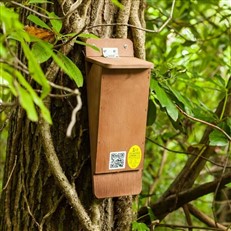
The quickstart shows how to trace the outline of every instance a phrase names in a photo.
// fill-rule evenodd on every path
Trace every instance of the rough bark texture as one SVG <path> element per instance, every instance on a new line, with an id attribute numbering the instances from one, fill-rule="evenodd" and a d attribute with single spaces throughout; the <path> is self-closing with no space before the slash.
<path id="1" fill-rule="evenodd" d="M 81 219 L 70 205 L 70 200 L 67 199 L 58 185 L 47 161 L 47 155 L 41 137 L 43 130 L 42 123 L 33 123 L 27 120 L 25 112 L 20 108 L 15 109 L 11 119 L 7 150 L 4 179 L 4 188 L 0 202 L 0 230 L 5 231 L 31 231 L 35 230 L 44 231 L 98 230 L 107 231 L 113 230 L 122 231 L 130 230 L 132 218 L 132 196 L 127 197 L 98 200 L 93 197 L 91 185 L 91 176 L 87 113 L 85 85 L 81 90 L 81 95 L 83 102 L 83 106 L 77 117 L 77 122 L 71 138 L 66 138 L 66 132 L 73 108 L 76 104 L 76 97 L 48 99 L 48 104 L 52 113 L 53 125 L 51 129 L 52 141 L 61 166 L 70 184 L 76 191 L 78 196 L 90 219 L 91 224 L 98 229 L 86 228 Z M 66 33 L 82 31 L 87 26 L 105 23 L 131 23 L 137 26 L 143 25 L 143 0 L 129 1 L 123 1 L 126 9 L 122 10 L 113 5 L 110 0 L 92 0 L 82 1 L 60 0 L 54 1 L 54 8 L 59 15 L 66 14 L 63 31 Z M 131 37 L 135 43 L 135 55 L 144 59 L 144 33 L 126 27 L 104 26 L 87 31 L 102 37 Z M 73 84 L 54 64 L 43 68 L 49 79 L 60 85 L 76 88 Z M 82 48 L 71 43 L 61 49 L 67 55 L 74 60 L 84 73 L 84 59 Z M 68 15 L 74 3 L 78 8 Z M 24 12 L 22 10 L 22 21 L 26 24 Z"/>

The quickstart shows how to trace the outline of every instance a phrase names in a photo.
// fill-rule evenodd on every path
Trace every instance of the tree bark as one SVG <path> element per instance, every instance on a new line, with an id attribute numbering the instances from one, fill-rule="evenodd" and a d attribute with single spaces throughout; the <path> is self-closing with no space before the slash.
<path id="1" fill-rule="evenodd" d="M 46 99 L 46 105 L 50 107 L 53 123 L 51 127 L 42 120 L 38 123 L 33 123 L 28 120 L 25 113 L 20 107 L 16 108 L 11 118 L 8 141 L 7 154 L 4 173 L 3 190 L 0 202 L 0 227 L 1 231 L 37 230 L 41 231 L 86 230 L 100 230 L 104 231 L 117 230 L 130 230 L 133 217 L 131 196 L 98 200 L 92 193 L 90 160 L 86 91 L 85 84 L 81 91 L 83 106 L 77 117 L 77 121 L 71 138 L 66 138 L 66 130 L 70 121 L 71 113 L 76 104 L 76 97 Z M 130 37 L 135 43 L 135 53 L 137 57 L 145 58 L 144 43 L 144 33 L 127 27 L 105 26 L 95 27 L 88 31 L 86 27 L 99 24 L 124 23 L 131 23 L 137 26 L 144 25 L 143 16 L 144 0 L 128 1 L 121 1 L 125 6 L 124 10 L 118 8 L 108 0 L 90 0 L 84 1 L 61 0 L 52 2 L 54 9 L 50 9 L 50 5 L 42 5 L 49 10 L 55 10 L 57 14 L 61 16 L 65 15 L 63 33 L 78 33 L 82 31 L 93 33 L 101 37 Z M 74 84 L 52 63 L 48 63 L 43 66 L 49 80 L 63 86 L 75 88 Z M 61 48 L 62 52 L 74 61 L 84 74 L 84 63 L 83 48 L 72 42 Z M 26 21 L 25 9 L 21 9 L 22 21 L 25 25 L 29 22 Z M 58 167 L 62 174 L 60 179 L 55 175 Z M 58 156 L 56 168 L 52 170 L 54 162 Z M 64 185 L 61 181 L 66 182 L 66 190 Z M 72 12 L 74 6 L 78 7 Z M 49 134 L 52 135 L 49 141 Z"/>

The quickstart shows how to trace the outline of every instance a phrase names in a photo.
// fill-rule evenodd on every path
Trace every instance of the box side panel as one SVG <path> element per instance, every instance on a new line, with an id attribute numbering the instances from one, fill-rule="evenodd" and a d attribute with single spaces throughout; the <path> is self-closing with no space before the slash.
<path id="1" fill-rule="evenodd" d="M 149 89 L 150 69 L 144 69 L 112 70 L 103 68 L 102 73 L 101 90 L 99 116 L 96 165 L 95 173 L 103 173 L 127 171 L 142 169 L 143 163 L 146 126 L 147 113 Z"/>
<path id="2" fill-rule="evenodd" d="M 102 69 L 99 65 L 91 64 L 93 65 L 89 66 L 89 71 L 86 78 L 87 88 L 88 111 L 89 121 L 90 144 L 91 160 L 93 172 L 94 172 L 95 166 L 96 152 L 97 146 L 98 130 L 99 110 L 100 98 L 101 78 Z"/>

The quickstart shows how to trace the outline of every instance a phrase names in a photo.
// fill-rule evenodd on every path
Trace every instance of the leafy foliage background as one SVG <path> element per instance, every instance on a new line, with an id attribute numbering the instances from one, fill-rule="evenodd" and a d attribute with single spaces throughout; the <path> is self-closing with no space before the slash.
<path id="1" fill-rule="evenodd" d="M 205 124 L 197 123 L 181 114 L 172 104 L 176 104 L 191 116 L 220 126 L 230 134 L 230 118 L 224 118 L 222 114 L 218 119 L 215 111 L 221 99 L 228 97 L 228 90 L 231 86 L 227 87 L 230 76 L 231 59 L 230 36 L 230 3 L 226 1 L 210 1 L 176 1 L 173 18 L 164 30 L 157 34 L 147 33 L 146 45 L 147 51 L 147 59 L 152 61 L 155 67 L 152 74 L 150 89 L 149 112 L 148 119 L 145 167 L 143 181 L 143 190 L 140 201 L 142 205 L 154 202 L 163 195 L 165 191 L 183 167 L 190 155 L 190 150 L 194 148 L 201 148 L 198 144 L 205 130 Z M 147 29 L 158 29 L 168 17 L 172 1 L 148 1 L 146 17 Z M 212 160 L 224 163 L 225 158 L 230 158 L 230 142 L 219 132 L 215 130 L 210 136 L 210 145 L 216 146 Z M 193 202 L 200 210 L 213 217 L 213 209 L 214 195 L 209 194 Z M 214 179 L 214 165 L 208 162 L 195 184 L 201 184 Z M 183 214 L 183 210 L 178 210 L 166 218 L 165 222 L 187 224 Z"/>

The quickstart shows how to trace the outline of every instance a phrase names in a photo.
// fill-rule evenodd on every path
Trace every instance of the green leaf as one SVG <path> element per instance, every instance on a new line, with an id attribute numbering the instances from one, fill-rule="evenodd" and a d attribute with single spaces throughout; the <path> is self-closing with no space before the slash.
<path id="1" fill-rule="evenodd" d="M 74 80 L 76 84 L 78 87 L 82 87 L 83 83 L 83 77 L 81 72 L 77 66 L 67 57 L 65 56 L 60 52 L 59 51 L 58 56 L 54 55 L 54 54 L 52 55 L 54 60 L 72 80 Z"/>
<path id="2" fill-rule="evenodd" d="M 14 30 L 22 30 L 24 26 L 23 25 L 18 19 L 19 17 L 19 15 L 13 11 L 14 10 L 8 8 L 3 5 L 0 5 L 0 19 L 1 25 L 3 22 L 4 28 L 4 30 L 6 34 L 10 33 Z M 0 26 L 2 27 L 2 25 Z M 2 34 L 2 31 L 1 32 Z"/>
<path id="3" fill-rule="evenodd" d="M 45 47 L 41 45 L 41 42 L 37 42 L 32 45 L 32 50 L 31 50 L 38 63 L 42 63 L 45 62 L 52 56 L 51 51 L 49 48 L 50 47 Z"/>
<path id="4" fill-rule="evenodd" d="M 62 27 L 62 20 L 53 12 L 52 12 L 48 14 L 51 19 L 50 20 L 52 27 L 56 33 L 59 33 L 61 31 Z M 53 19 L 56 18 L 58 19 Z"/>
<path id="5" fill-rule="evenodd" d="M 121 9 L 124 9 L 124 5 L 122 4 L 117 0 L 111 0 L 112 3 Z"/>
<path id="6" fill-rule="evenodd" d="M 161 88 L 156 80 L 152 79 L 151 80 L 151 86 L 152 90 L 154 90 L 156 94 L 157 98 L 158 99 L 160 103 L 163 108 L 166 108 L 168 114 L 175 122 L 178 118 L 178 111 L 176 107 L 169 97 L 168 97 L 163 88 Z"/>
<path id="7" fill-rule="evenodd" d="M 42 93 L 41 97 L 43 98 L 48 95 L 48 94 L 50 91 L 50 86 L 41 68 L 36 59 L 36 58 L 25 42 L 22 39 L 21 44 L 23 49 L 26 57 L 28 61 L 28 67 L 31 75 L 34 80 L 42 86 Z"/>
<path id="8" fill-rule="evenodd" d="M 32 15 L 32 14 L 28 16 L 27 19 L 31 21 L 37 25 L 37 26 L 50 30 L 52 29 L 43 21 L 38 17 L 36 15 Z"/>
<path id="9" fill-rule="evenodd" d="M 52 124 L 52 121 L 49 110 L 47 109 L 42 100 L 37 94 L 31 86 L 25 79 L 21 74 L 21 73 L 17 71 L 15 72 L 14 72 L 18 79 L 20 83 L 30 94 L 35 104 L 40 108 L 41 112 L 41 113 L 43 117 L 48 123 Z"/>
<path id="10" fill-rule="evenodd" d="M 3 46 L 2 42 L 0 45 L 0 58 L 6 58 L 7 56 L 7 50 L 5 46 Z"/>
<path id="11" fill-rule="evenodd" d="M 172 92 L 179 102 L 181 102 L 185 107 L 186 109 L 187 107 L 187 113 L 191 113 L 190 114 L 192 113 L 191 109 L 192 111 L 192 106 L 190 101 L 178 91 L 177 91 L 174 89 L 169 85 L 168 86 L 169 90 Z"/>
<path id="12" fill-rule="evenodd" d="M 211 132 L 209 136 L 209 139 L 210 143 L 208 143 L 212 146 L 224 146 L 228 145 L 229 142 L 227 138 L 224 134 L 217 130 L 215 130 Z"/>
<path id="13" fill-rule="evenodd" d="M 151 126 L 155 121 L 156 117 L 156 107 L 153 101 L 151 100 L 149 100 L 148 105 L 148 111 L 147 122 L 147 126 Z"/>
<path id="14" fill-rule="evenodd" d="M 80 87 L 83 85 L 83 77 L 81 72 L 77 66 L 67 57 L 65 56 L 60 52 L 59 51 L 57 56 L 51 49 L 51 44 L 42 41 L 41 40 L 40 45 L 47 53 L 51 55 L 53 59 L 60 68 L 73 80 L 74 80 L 77 86 Z"/>
<path id="15" fill-rule="evenodd" d="M 32 121 L 38 121 L 38 116 L 32 99 L 30 94 L 18 84 L 16 85 L 19 97 L 19 100 L 22 107 L 26 110 L 28 118 Z"/>
<path id="16" fill-rule="evenodd" d="M 227 119 L 227 122 L 226 122 L 231 132 L 231 118 L 229 116 Z"/>
<path id="17" fill-rule="evenodd" d="M 150 231 L 150 230 L 147 225 L 143 223 L 133 222 L 132 225 L 132 231 Z"/>
<path id="18" fill-rule="evenodd" d="M 100 49 L 94 45 L 90 44 L 80 41 L 76 40 L 75 43 L 85 46 L 91 47 L 93 49 L 99 52 L 100 52 Z"/>
<path id="19" fill-rule="evenodd" d="M 176 45 L 172 47 L 169 53 L 166 58 L 167 59 L 169 59 L 175 56 L 177 52 L 177 50 L 179 47 L 180 46 Z"/>
<path id="20" fill-rule="evenodd" d="M 50 1 L 42 0 L 31 0 L 27 3 L 32 4 L 46 3 L 52 3 Z"/>
<path id="21" fill-rule="evenodd" d="M 77 36 L 83 38 L 88 38 L 86 39 L 91 38 L 98 39 L 99 37 L 93 34 L 90 34 L 82 33 Z"/>
<path id="22" fill-rule="evenodd" d="M 219 120 L 219 119 L 216 114 L 207 108 L 206 107 L 205 105 L 200 105 L 194 104 L 194 107 L 192 109 L 192 115 L 197 118 L 208 122 L 213 123 Z"/>
<path id="23" fill-rule="evenodd" d="M 3 70 L 3 65 L 0 65 L 0 71 L 1 69 L 0 73 L 0 77 L 4 79 L 8 82 L 8 86 L 15 97 L 16 95 L 17 97 L 17 92 L 14 85 L 13 86 L 13 81 L 14 79 L 12 75 L 7 72 Z"/>
<path id="24" fill-rule="evenodd" d="M 155 214 L 154 214 L 152 209 L 148 206 L 148 208 L 147 206 L 149 216 L 151 220 L 152 221 L 156 220 L 156 218 Z"/>

